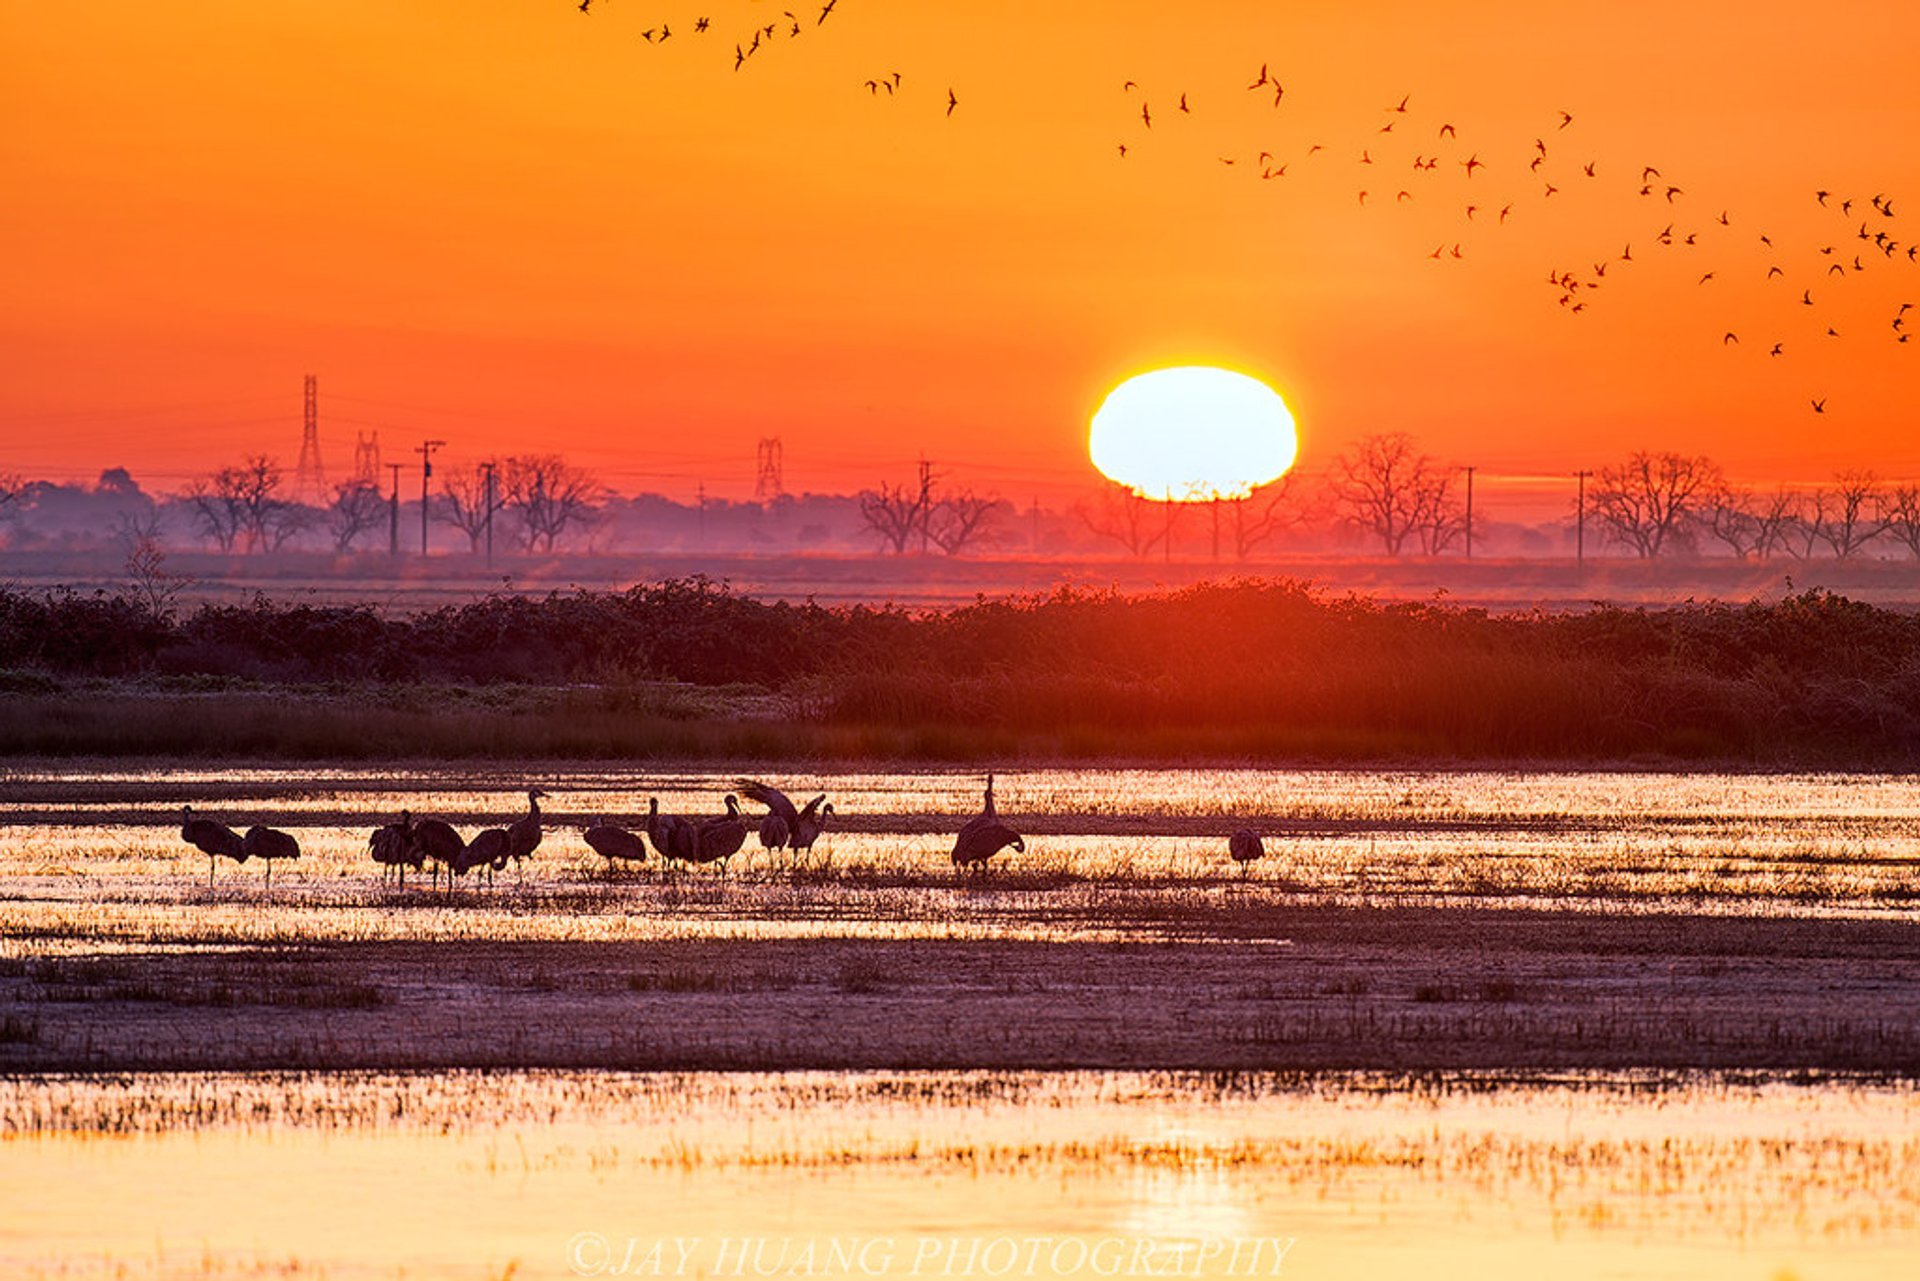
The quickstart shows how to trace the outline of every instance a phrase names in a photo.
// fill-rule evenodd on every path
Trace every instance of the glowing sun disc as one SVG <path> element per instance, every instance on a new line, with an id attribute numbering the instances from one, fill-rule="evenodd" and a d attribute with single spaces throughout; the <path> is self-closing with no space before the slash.
<path id="1" fill-rule="evenodd" d="M 1156 370 L 1127 379 L 1108 395 L 1093 416 L 1089 438 L 1089 458 L 1104 475 L 1148 498 L 1183 500 L 1238 497 L 1285 474 L 1298 452 L 1294 419 L 1280 395 L 1256 378 L 1225 369 L 1206 366 L 1184 366 Z"/>

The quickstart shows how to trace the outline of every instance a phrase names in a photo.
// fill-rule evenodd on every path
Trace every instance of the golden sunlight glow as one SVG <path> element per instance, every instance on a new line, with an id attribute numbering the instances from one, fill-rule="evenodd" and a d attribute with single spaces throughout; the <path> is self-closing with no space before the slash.
<path id="1" fill-rule="evenodd" d="M 1112 391 L 1093 416 L 1089 440 L 1089 458 L 1104 475 L 1145 497 L 1186 502 L 1240 496 L 1283 475 L 1294 462 L 1297 448 L 1294 419 L 1281 397 L 1257 378 L 1206 365 L 1159 369 L 1130 378 Z"/>

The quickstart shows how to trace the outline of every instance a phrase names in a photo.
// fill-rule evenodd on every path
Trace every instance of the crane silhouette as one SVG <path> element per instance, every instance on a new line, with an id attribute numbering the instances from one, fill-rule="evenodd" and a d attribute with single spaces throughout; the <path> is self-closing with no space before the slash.
<path id="1" fill-rule="evenodd" d="M 374 861 L 382 866 L 383 879 L 397 873 L 399 885 L 404 889 L 404 876 L 408 867 L 418 870 L 424 865 L 425 855 L 414 839 L 412 815 L 404 809 L 399 822 L 375 829 L 369 836 L 369 851 Z"/>
<path id="2" fill-rule="evenodd" d="M 209 856 L 209 889 L 213 886 L 215 857 L 225 857 L 242 864 L 249 856 L 242 837 L 232 829 L 213 820 L 194 817 L 191 806 L 183 806 L 181 837 Z"/>
<path id="3" fill-rule="evenodd" d="M 273 863 L 281 859 L 299 859 L 301 852 L 297 839 L 287 832 L 265 826 L 256 825 L 249 828 L 242 841 L 244 856 L 261 859 L 266 865 L 266 886 L 270 889 Z"/>
<path id="4" fill-rule="evenodd" d="M 1240 828 L 1230 835 L 1228 847 L 1231 859 L 1240 866 L 1243 878 L 1250 873 L 1253 862 L 1264 856 L 1264 848 L 1260 836 L 1250 828 Z"/>
<path id="5" fill-rule="evenodd" d="M 960 868 L 985 865 L 992 856 L 1009 847 L 1024 854 L 1025 848 L 1022 838 L 999 820 L 996 812 L 993 787 L 994 777 L 990 772 L 987 776 L 982 812 L 962 825 L 957 835 L 950 857 L 953 864 Z"/>

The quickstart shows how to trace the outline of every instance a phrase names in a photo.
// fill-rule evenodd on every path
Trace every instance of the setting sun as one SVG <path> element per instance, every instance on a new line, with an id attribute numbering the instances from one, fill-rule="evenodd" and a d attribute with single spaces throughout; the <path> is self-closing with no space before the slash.
<path id="1" fill-rule="evenodd" d="M 1240 496 L 1279 477 L 1293 465 L 1297 449 L 1294 418 L 1281 397 L 1257 378 L 1216 367 L 1188 366 L 1156 370 L 1127 379 L 1109 394 L 1092 418 L 1088 456 L 1104 475 L 1145 497 L 1187 501 Z"/>

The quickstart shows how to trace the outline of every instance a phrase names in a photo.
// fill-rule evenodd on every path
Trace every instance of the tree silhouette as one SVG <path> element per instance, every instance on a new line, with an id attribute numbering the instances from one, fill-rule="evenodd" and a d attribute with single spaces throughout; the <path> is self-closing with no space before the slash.
<path id="1" fill-rule="evenodd" d="M 1451 494 L 1456 470 L 1419 451 L 1412 437 L 1405 432 L 1365 436 L 1337 458 L 1331 484 L 1333 496 L 1350 524 L 1379 538 L 1388 555 L 1399 556 L 1412 539 L 1429 555 L 1437 555 L 1465 530 L 1464 513 Z"/>
<path id="2" fill-rule="evenodd" d="M 861 491 L 858 497 L 859 513 L 868 530 L 881 539 L 883 544 L 896 554 L 904 554 L 910 542 L 926 528 L 931 503 L 930 489 L 924 485 L 911 487 L 884 482 L 878 488 Z"/>
<path id="3" fill-rule="evenodd" d="M 604 490 L 591 473 L 566 463 L 560 455 L 523 455 L 509 457 L 502 462 L 500 484 L 501 506 L 516 513 L 521 525 L 521 538 L 526 550 L 551 552 L 568 529 L 586 525 L 597 514 Z"/>
<path id="4" fill-rule="evenodd" d="M 1726 490 L 1719 466 L 1706 457 L 1638 451 L 1622 463 L 1598 469 L 1589 500 L 1598 522 L 1614 541 L 1632 547 L 1641 558 L 1655 558 L 1675 543 L 1686 541 L 1709 507 L 1713 496 Z"/>
<path id="5" fill-rule="evenodd" d="M 336 485 L 334 499 L 327 509 L 325 517 L 327 528 L 334 538 L 336 552 L 348 553 L 360 536 L 379 527 L 388 520 L 388 500 L 374 483 L 356 480 Z"/>

